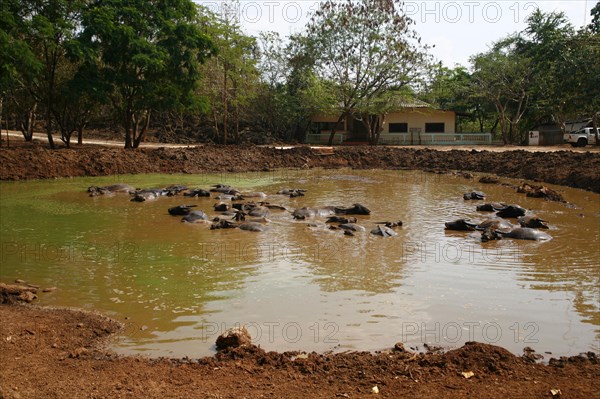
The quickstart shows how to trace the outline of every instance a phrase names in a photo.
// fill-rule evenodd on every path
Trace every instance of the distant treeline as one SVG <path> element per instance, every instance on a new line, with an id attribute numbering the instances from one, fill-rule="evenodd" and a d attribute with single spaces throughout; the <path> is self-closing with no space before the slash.
<path id="1" fill-rule="evenodd" d="M 20 130 L 29 141 L 36 126 L 45 128 L 51 148 L 55 146 L 51 134 L 57 132 L 68 147 L 74 134 L 80 143 L 86 128 L 118 129 L 124 135 L 126 148 L 136 148 L 150 132 L 164 142 L 212 141 L 217 143 L 266 142 L 273 139 L 302 142 L 311 128 L 310 117 L 318 113 L 339 116 L 337 131 L 344 118 L 352 117 L 364 124 L 370 142 L 376 144 L 388 114 L 415 98 L 459 113 L 459 131 L 491 131 L 506 142 L 522 142 L 524 132 L 539 123 L 563 125 L 566 120 L 596 115 L 600 108 L 600 2 L 592 10 L 592 24 L 576 31 L 562 13 L 532 12 L 525 30 L 496 42 L 488 52 L 472 56 L 469 67 L 446 68 L 435 62 L 397 0 L 323 1 L 301 34 L 283 38 L 271 31 L 255 37 L 244 34 L 236 18 L 236 2 L 223 2 L 219 15 L 188 0 L 3 0 L 0 12 L 0 126 Z"/>

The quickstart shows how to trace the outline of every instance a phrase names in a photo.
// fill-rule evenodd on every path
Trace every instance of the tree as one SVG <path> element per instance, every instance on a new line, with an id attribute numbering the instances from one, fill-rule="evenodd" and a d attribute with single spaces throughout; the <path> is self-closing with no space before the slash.
<path id="1" fill-rule="evenodd" d="M 524 31 L 509 40 L 512 46 L 514 57 L 530 60 L 531 74 L 531 98 L 528 116 L 533 122 L 550 118 L 562 128 L 564 134 L 565 122 L 569 119 L 592 116 L 600 107 L 600 70 L 600 36 L 589 27 L 576 32 L 563 13 L 546 13 L 536 10 L 528 19 L 528 26 Z"/>
<path id="2" fill-rule="evenodd" d="M 217 55 L 207 62 L 203 69 L 208 77 L 204 90 L 211 100 L 211 109 L 217 140 L 226 145 L 229 140 L 229 134 L 233 129 L 234 142 L 239 143 L 240 139 L 240 113 L 256 95 L 255 87 L 257 83 L 259 73 L 256 68 L 257 56 L 257 46 L 255 38 L 247 36 L 243 34 L 233 12 L 240 4 L 232 3 L 226 3 L 226 10 L 222 17 L 218 17 L 207 10 L 202 11 L 205 31 L 215 44 L 218 50 Z"/>
<path id="3" fill-rule="evenodd" d="M 473 78 L 470 72 L 463 66 L 457 66 L 452 69 L 444 66 L 440 63 L 432 72 L 432 76 L 425 88 L 424 92 L 420 94 L 420 98 L 437 108 L 454 111 L 464 117 L 457 121 L 457 126 L 458 132 L 472 131 L 484 132 L 487 128 L 494 129 L 495 124 L 498 119 L 494 117 L 496 108 L 477 91 L 473 90 L 472 83 Z"/>
<path id="4" fill-rule="evenodd" d="M 347 0 L 343 1 L 325 0 L 307 25 L 307 42 L 314 57 L 317 75 L 322 79 L 332 83 L 340 114 L 338 121 L 329 138 L 329 144 L 332 144 L 336 130 L 345 118 L 353 115 L 358 116 L 373 112 L 378 113 L 385 110 L 386 104 L 383 97 L 389 90 L 401 90 L 416 80 L 427 65 L 428 58 L 426 47 L 420 46 L 420 39 L 415 31 L 411 29 L 412 20 L 403 13 L 402 2 L 398 0 Z M 367 130 L 369 139 L 375 145 L 377 134 L 372 129 L 373 125 L 366 117 L 361 119 Z"/>
<path id="5" fill-rule="evenodd" d="M 60 79 L 61 83 L 57 88 L 57 95 L 52 108 L 53 115 L 61 134 L 61 139 L 69 149 L 72 135 L 77 132 L 77 141 L 80 146 L 82 143 L 83 131 L 89 122 L 93 115 L 98 114 L 98 110 L 103 103 L 106 96 L 106 92 L 100 84 L 96 68 L 86 68 L 85 65 L 79 65 L 75 63 L 70 63 L 62 66 L 58 75 L 65 75 L 69 78 Z"/>
<path id="6" fill-rule="evenodd" d="M 588 28 L 591 32 L 596 34 L 600 34 L 600 1 L 598 1 L 591 11 L 592 20 Z"/>
<path id="7" fill-rule="evenodd" d="M 286 42 L 276 32 L 266 32 L 259 36 L 261 55 L 259 67 L 261 74 L 261 83 L 258 89 L 258 97 L 251 107 L 252 113 L 255 117 L 257 128 L 270 133 L 282 139 L 287 140 L 303 141 L 310 126 L 310 118 L 319 112 L 326 112 L 334 108 L 335 101 L 332 95 L 333 90 L 330 83 L 315 74 L 315 64 L 312 51 L 307 51 L 309 43 L 306 37 L 301 35 L 291 35 Z"/>
<path id="8" fill-rule="evenodd" d="M 519 124 L 527 108 L 531 94 L 531 68 L 529 59 L 513 55 L 510 48 L 508 48 L 501 42 L 490 51 L 473 57 L 471 61 L 474 69 L 473 78 L 473 86 L 475 91 L 493 103 L 497 111 L 504 144 L 513 143 L 519 130 Z"/>
<path id="9" fill-rule="evenodd" d="M 13 104 L 6 104 L 7 106 L 11 105 L 19 122 L 19 126 L 26 141 L 32 141 L 33 125 L 37 103 L 31 98 L 29 89 L 36 76 L 41 72 L 42 65 L 35 55 L 28 43 L 24 28 L 23 3 L 12 0 L 6 0 L 5 4 L 0 9 L 0 56 L 0 123 L 4 110 L 4 99 L 9 98 Z"/>
<path id="10" fill-rule="evenodd" d="M 193 93 L 200 78 L 199 65 L 215 53 L 216 49 L 210 39 L 202 33 L 198 24 L 196 7 L 191 0 L 157 0 L 153 1 L 139 0 L 95 0 L 83 13 L 78 52 L 86 68 L 96 65 L 101 82 L 125 132 L 125 148 L 137 148 L 143 140 L 149 127 L 152 110 L 162 110 L 184 108 L 200 108 L 204 105 Z"/>

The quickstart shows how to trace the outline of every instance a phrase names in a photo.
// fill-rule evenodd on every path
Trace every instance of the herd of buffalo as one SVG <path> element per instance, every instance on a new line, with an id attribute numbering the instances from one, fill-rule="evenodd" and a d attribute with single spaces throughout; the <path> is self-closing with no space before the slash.
<path id="1" fill-rule="evenodd" d="M 221 215 L 211 218 L 203 210 L 195 210 L 196 205 L 179 205 L 168 209 L 169 215 L 182 216 L 181 222 L 191 223 L 211 223 L 210 229 L 223 229 L 238 228 L 242 230 L 259 232 L 268 230 L 269 215 L 273 212 L 283 212 L 288 211 L 287 207 L 270 203 L 264 200 L 268 196 L 261 192 L 242 192 L 228 185 L 220 184 L 212 186 L 210 190 L 193 189 L 180 185 L 173 185 L 159 189 L 136 189 L 126 184 L 117 184 L 102 187 L 92 186 L 87 189 L 90 196 L 107 195 L 118 193 L 129 193 L 133 202 L 142 202 L 156 199 L 162 196 L 211 197 L 218 201 L 212 208 Z M 495 216 L 479 221 L 460 219 L 445 224 L 445 230 L 468 231 L 481 231 L 481 240 L 486 241 L 504 238 L 531 240 L 548 240 L 553 237 L 539 229 L 548 229 L 547 222 L 519 205 L 499 203 L 486 203 L 476 207 L 477 211 L 486 212 L 495 212 Z M 355 232 L 367 231 L 364 227 L 357 224 L 357 219 L 351 215 L 368 215 L 372 212 L 362 204 L 355 204 L 350 207 L 325 206 L 321 207 L 302 207 L 292 211 L 292 217 L 296 219 L 325 218 L 331 229 L 343 231 L 345 235 L 353 236 Z M 378 222 L 370 232 L 375 235 L 386 237 L 396 236 L 395 228 L 402 226 L 402 221 Z M 305 189 L 287 189 L 279 190 L 276 194 L 292 197 L 300 197 L 305 195 Z M 478 190 L 464 194 L 464 200 L 484 200 L 486 195 Z M 519 224 L 515 225 L 504 218 L 515 218 Z"/>
<path id="2" fill-rule="evenodd" d="M 482 212 L 495 212 L 495 216 L 478 222 L 472 221 L 465 219 L 459 219 L 445 224 L 446 230 L 469 231 L 481 231 L 481 241 L 487 241 L 507 237 L 509 238 L 540 241 L 549 240 L 553 237 L 538 229 L 548 229 L 547 221 L 543 220 L 530 211 L 516 204 L 495 203 L 487 203 L 477 206 L 476 210 Z M 464 200 L 484 200 L 486 196 L 483 192 L 477 191 L 472 191 L 463 195 Z M 511 218 L 516 219 L 519 224 L 517 226 L 504 218 Z"/>

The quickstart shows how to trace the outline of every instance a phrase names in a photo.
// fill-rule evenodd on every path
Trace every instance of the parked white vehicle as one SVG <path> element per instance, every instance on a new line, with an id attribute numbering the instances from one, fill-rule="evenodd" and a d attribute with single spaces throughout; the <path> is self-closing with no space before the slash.
<path id="1" fill-rule="evenodd" d="M 574 147 L 584 147 L 589 144 L 596 145 L 596 135 L 595 131 L 593 127 L 586 127 L 588 128 L 583 128 L 576 131 L 564 134 L 563 139 L 564 143 L 570 143 Z M 600 135 L 600 129 L 599 132 Z"/>

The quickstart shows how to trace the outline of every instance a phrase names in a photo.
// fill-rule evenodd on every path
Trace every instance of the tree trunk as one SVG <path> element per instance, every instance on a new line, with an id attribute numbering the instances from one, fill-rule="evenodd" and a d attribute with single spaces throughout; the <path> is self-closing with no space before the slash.
<path id="1" fill-rule="evenodd" d="M 216 109 L 213 106 L 213 117 L 215 130 L 216 138 L 216 142 L 219 143 L 221 139 L 220 136 L 220 131 L 218 121 L 219 120 Z"/>
<path id="2" fill-rule="evenodd" d="M 82 145 L 83 143 L 82 137 L 83 137 L 84 126 L 83 125 L 79 125 L 77 129 L 78 133 L 78 138 L 77 143 L 78 145 Z"/>
<path id="3" fill-rule="evenodd" d="M 51 105 L 51 100 L 49 95 L 49 100 L 47 105 L 46 114 L 46 131 L 49 145 L 51 149 L 55 149 L 55 146 L 52 134 L 52 128 Z"/>
<path id="4" fill-rule="evenodd" d="M 367 138 L 370 145 L 374 145 L 374 124 L 375 124 L 374 120 L 376 117 L 372 115 L 364 115 L 361 117 L 361 121 L 363 125 L 367 130 Z"/>
<path id="5" fill-rule="evenodd" d="M 24 120 L 19 121 L 21 122 L 19 127 L 23 135 L 26 142 L 32 141 L 33 137 L 33 130 L 35 122 L 35 112 L 37 109 L 37 103 L 34 103 L 25 116 Z"/>
<path id="6" fill-rule="evenodd" d="M 373 145 L 378 145 L 379 143 L 381 132 L 383 131 L 383 127 L 384 127 L 387 114 L 383 114 L 383 115 L 377 118 L 377 123 L 375 131 Z"/>
<path id="7" fill-rule="evenodd" d="M 228 104 L 227 87 L 228 81 L 227 77 L 228 73 L 228 67 L 227 63 L 224 64 L 223 85 L 223 95 L 222 99 L 223 103 L 223 144 L 227 144 L 228 138 Z"/>
<path id="8" fill-rule="evenodd" d="M 125 127 L 125 149 L 133 149 L 132 133 L 131 128 L 132 130 L 132 124 L 134 117 L 133 113 L 128 111 L 125 114 L 124 129 Z"/>
<path id="9" fill-rule="evenodd" d="M 140 130 L 139 126 L 139 122 L 141 121 L 136 121 L 135 133 L 138 133 L 137 138 L 134 134 L 134 138 L 133 149 L 137 149 L 143 140 L 146 134 L 149 127 L 150 120 L 151 114 L 151 110 L 147 110 L 144 114 L 143 119 L 143 124 Z"/>
<path id="10" fill-rule="evenodd" d="M 596 146 L 600 146 L 599 127 L 600 129 L 600 112 L 598 112 L 593 116 L 592 120 L 592 124 L 595 132 Z"/>
<path id="11" fill-rule="evenodd" d="M 240 141 L 239 132 L 239 103 L 237 100 L 237 80 L 233 80 L 233 96 L 234 102 L 233 106 L 234 128 L 234 142 L 238 145 Z"/>
<path id="12" fill-rule="evenodd" d="M 495 136 L 497 127 L 498 127 L 499 122 L 499 118 L 497 117 L 495 121 L 490 130 L 491 134 Z M 482 125 L 482 133 L 483 131 L 483 123 Z"/>
<path id="13" fill-rule="evenodd" d="M 340 116 L 333 129 L 331 132 L 328 142 L 328 145 L 331 146 L 333 145 L 333 142 L 335 134 L 342 121 L 345 119 L 347 113 L 345 112 L 343 112 L 341 116 Z"/>
<path id="14" fill-rule="evenodd" d="M 61 129 L 61 139 L 66 146 L 66 148 L 70 148 L 70 143 L 72 135 L 74 131 L 75 130 L 65 129 Z"/>

